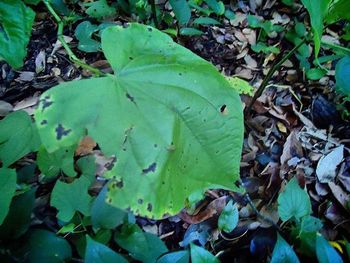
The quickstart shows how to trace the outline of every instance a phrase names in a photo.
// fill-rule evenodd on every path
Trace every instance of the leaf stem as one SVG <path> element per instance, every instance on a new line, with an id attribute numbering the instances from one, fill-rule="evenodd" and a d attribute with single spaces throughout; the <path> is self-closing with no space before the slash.
<path id="1" fill-rule="evenodd" d="M 267 74 L 257 91 L 255 93 L 247 108 L 245 109 L 245 113 L 248 114 L 250 113 L 253 105 L 257 99 L 261 96 L 267 85 L 270 80 L 275 72 L 280 68 L 283 63 L 287 60 L 305 43 L 306 43 L 306 39 L 304 39 L 285 55 L 278 63 L 274 64 Z"/>
<path id="2" fill-rule="evenodd" d="M 106 75 L 98 69 L 91 66 L 87 64 L 78 58 L 71 49 L 67 43 L 64 38 L 63 32 L 64 24 L 63 20 L 59 17 L 53 8 L 48 0 L 43 0 L 44 3 L 48 10 L 54 18 L 56 21 L 58 25 L 57 38 L 59 40 L 66 51 L 71 61 L 81 67 L 89 71 L 95 75 L 96 76 L 101 76 Z"/>
<path id="3" fill-rule="evenodd" d="M 329 47 L 333 49 L 339 50 L 342 51 L 348 55 L 350 55 L 350 49 L 346 47 L 341 46 L 336 44 L 323 41 L 321 41 L 322 45 Z"/>

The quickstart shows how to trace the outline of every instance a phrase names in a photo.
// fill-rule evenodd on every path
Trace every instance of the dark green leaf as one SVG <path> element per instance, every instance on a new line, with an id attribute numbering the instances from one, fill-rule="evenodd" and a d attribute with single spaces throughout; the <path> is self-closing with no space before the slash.
<path id="1" fill-rule="evenodd" d="M 203 248 L 193 244 L 193 243 L 190 244 L 191 258 L 191 262 L 194 263 L 219 263 L 220 261 L 213 255 L 210 252 Z"/>
<path id="2" fill-rule="evenodd" d="M 339 20 L 350 20 L 350 12 L 349 14 L 350 6 L 350 1 L 346 0 L 338 0 L 336 1 L 332 1 L 329 8 L 328 13 L 326 17 L 326 22 L 329 24 L 337 22 Z"/>
<path id="3" fill-rule="evenodd" d="M 230 20 L 234 20 L 236 16 L 234 12 L 230 10 L 226 10 L 224 14 L 226 18 Z"/>
<path id="4" fill-rule="evenodd" d="M 141 261 L 145 263 L 154 263 L 160 256 L 168 251 L 164 243 L 156 236 L 152 234 L 143 231 L 136 225 L 123 225 L 121 231 L 116 233 L 115 240 L 119 246 L 128 251 L 133 258 L 137 260 Z"/>
<path id="5" fill-rule="evenodd" d="M 116 14 L 116 9 L 113 7 L 108 5 L 107 1 L 105 0 L 98 0 L 91 3 L 86 3 L 85 6 L 88 6 L 87 10 L 85 11 L 88 15 L 97 19 L 101 19 L 105 17 L 110 17 Z"/>
<path id="6" fill-rule="evenodd" d="M 219 229 L 224 231 L 225 232 L 229 233 L 233 231 L 236 227 L 238 223 L 239 219 L 239 213 L 236 204 L 233 204 L 233 202 L 231 199 L 224 208 L 222 212 L 219 217 L 218 224 Z"/>
<path id="7" fill-rule="evenodd" d="M 218 15 L 223 15 L 225 12 L 225 7 L 222 1 L 212 0 L 204 0 L 205 3 Z"/>
<path id="8" fill-rule="evenodd" d="M 29 227 L 31 220 L 31 216 L 34 205 L 35 197 L 35 190 L 37 189 L 33 188 L 28 191 L 20 195 L 14 197 L 12 200 L 9 211 L 3 223 L 0 227 L 0 240 L 7 239 L 15 239 L 25 233 Z"/>
<path id="9" fill-rule="evenodd" d="M 40 146 L 37 156 L 37 163 L 40 170 L 44 175 L 47 179 L 51 179 L 58 175 L 62 171 L 67 175 L 72 177 L 76 176 L 76 172 L 74 170 L 74 148 L 76 147 L 71 147 L 67 149 L 63 148 L 56 151 L 52 153 L 48 153 L 44 146 Z"/>
<path id="10" fill-rule="evenodd" d="M 278 201 L 278 212 L 280 216 L 281 220 L 285 222 L 294 217 L 298 220 L 303 217 L 309 215 L 311 212 L 311 203 L 307 192 L 300 188 L 296 179 L 292 178 L 288 183 L 285 188 L 283 192 L 279 194 Z"/>
<path id="11" fill-rule="evenodd" d="M 251 48 L 254 52 L 258 53 L 262 52 L 267 54 L 270 53 L 278 54 L 280 51 L 280 49 L 274 46 L 268 46 L 264 43 L 263 42 L 259 42 L 255 45 L 252 45 Z"/>
<path id="12" fill-rule="evenodd" d="M 185 250 L 183 251 L 179 251 L 166 254 L 160 257 L 157 261 L 157 263 L 189 263 L 190 254 L 189 251 Z"/>
<path id="13" fill-rule="evenodd" d="M 79 24 L 75 30 L 75 36 L 79 41 L 78 48 L 83 51 L 86 52 L 97 52 L 100 48 L 100 42 L 93 39 L 92 38 L 92 34 L 98 31 L 99 29 L 97 25 L 93 25 L 88 21 L 83 21 L 83 22 Z"/>
<path id="14" fill-rule="evenodd" d="M 88 263 L 126 263 L 128 262 L 125 258 L 108 247 L 102 244 L 95 241 L 91 238 L 88 236 L 86 236 L 87 241 L 87 245 L 85 255 L 85 262 Z"/>
<path id="15" fill-rule="evenodd" d="M 196 18 L 193 22 L 193 24 L 206 25 L 217 25 L 221 24 L 220 22 L 215 19 L 208 17 L 198 17 L 200 18 Z"/>
<path id="16" fill-rule="evenodd" d="M 21 0 L 1 0 L 0 3 L 0 59 L 2 58 L 6 60 L 13 68 L 18 68 L 22 67 L 24 58 L 25 58 L 27 52 L 26 48 L 30 37 L 34 20 L 35 14 L 33 10 L 25 5 Z"/>
<path id="17" fill-rule="evenodd" d="M 289 6 L 292 6 L 295 0 L 282 0 L 283 3 Z"/>
<path id="18" fill-rule="evenodd" d="M 51 195 L 51 199 L 50 204 L 58 210 L 57 218 L 65 222 L 69 222 L 73 217 L 75 212 L 78 211 L 85 215 L 90 215 L 91 200 L 92 200 L 91 196 L 88 193 L 88 189 L 91 183 L 88 179 L 84 177 L 80 177 L 80 178 L 69 184 L 59 181 L 57 181 Z"/>
<path id="19" fill-rule="evenodd" d="M 1 195 L 0 202 L 0 225 L 2 224 L 9 210 L 10 204 L 16 190 L 16 172 L 14 169 L 0 168 L 0 191 Z"/>
<path id="20" fill-rule="evenodd" d="M 319 231 L 322 227 L 323 225 L 320 219 L 310 216 L 304 216 L 301 221 L 300 232 L 315 232 Z"/>
<path id="21" fill-rule="evenodd" d="M 349 96 L 350 94 L 350 56 L 347 56 L 338 61 L 338 62 L 336 66 L 335 76 L 336 82 L 336 86 L 337 90 L 338 90 L 344 94 Z"/>
<path id="22" fill-rule="evenodd" d="M 30 152 L 34 152 L 38 150 L 40 143 L 40 141 L 37 130 L 30 117 L 26 112 L 22 111 L 18 111 L 8 115 L 2 120 L 0 122 L 0 160 L 2 160 L 4 166 L 7 167 Z"/>
<path id="23" fill-rule="evenodd" d="M 36 5 L 42 0 L 24 0 L 25 3 L 31 5 Z"/>
<path id="24" fill-rule="evenodd" d="M 126 212 L 122 210 L 112 206 L 106 203 L 106 199 L 107 187 L 104 187 L 92 204 L 91 213 L 91 217 L 92 223 L 95 228 L 103 228 L 112 229 L 122 224 L 125 220 L 127 216 Z"/>
<path id="25" fill-rule="evenodd" d="M 169 2 L 178 21 L 180 25 L 187 24 L 189 20 L 191 17 L 191 11 L 187 1 L 185 0 L 169 0 Z"/>
<path id="26" fill-rule="evenodd" d="M 300 262 L 297 256 L 291 246 L 278 234 L 277 237 L 277 241 L 272 254 L 271 263 L 298 263 Z"/>
<path id="27" fill-rule="evenodd" d="M 318 234 L 317 233 L 316 240 L 316 253 L 319 263 L 342 263 L 343 261 L 339 254 L 337 252 L 328 242 L 322 235 Z"/>
<path id="28" fill-rule="evenodd" d="M 72 251 L 70 245 L 65 239 L 58 237 L 53 233 L 45 230 L 38 229 L 32 232 L 29 240 L 29 244 L 30 248 L 28 257 L 29 261 L 33 263 L 40 262 L 45 262 L 56 263 L 67 262 L 71 259 L 72 255 Z"/>

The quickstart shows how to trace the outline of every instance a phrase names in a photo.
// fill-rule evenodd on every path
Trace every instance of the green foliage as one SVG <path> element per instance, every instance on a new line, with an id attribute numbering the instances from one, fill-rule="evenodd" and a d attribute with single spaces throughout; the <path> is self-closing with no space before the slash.
<path id="1" fill-rule="evenodd" d="M 263 42 L 259 42 L 255 45 L 252 45 L 251 48 L 254 52 L 258 53 L 262 52 L 266 54 L 271 53 L 278 54 L 280 51 L 280 49 L 274 46 L 269 46 L 267 45 Z"/>
<path id="2" fill-rule="evenodd" d="M 165 214 L 175 214 L 184 207 L 185 199 L 193 192 L 201 189 L 216 188 L 236 189 L 233 183 L 238 177 L 243 130 L 241 104 L 237 94 L 213 66 L 184 48 L 174 43 L 168 36 L 153 28 L 132 23 L 128 28 L 110 27 L 102 32 L 102 47 L 105 55 L 117 74 L 101 78 L 64 83 L 44 93 L 35 115 L 37 126 L 43 143 L 49 152 L 77 144 L 86 132 L 97 142 L 106 156 L 115 155 L 118 160 L 105 176 L 111 179 L 107 199 L 113 205 L 122 209 L 130 208 L 134 213 L 146 216 L 160 218 Z M 117 50 L 114 43 L 120 43 Z M 80 100 L 70 100 L 74 96 Z M 81 111 L 81 106 L 87 110 Z M 182 181 L 177 180 L 181 175 Z"/>
<path id="3" fill-rule="evenodd" d="M 100 42 L 96 40 L 92 39 L 92 34 L 98 31 L 99 29 L 97 25 L 93 25 L 90 21 L 84 21 L 78 25 L 75 31 L 75 36 L 79 41 L 78 47 L 81 51 L 88 52 L 95 52 L 99 50 L 100 48 Z"/>
<path id="4" fill-rule="evenodd" d="M 52 232 L 40 229 L 38 229 L 31 232 L 29 240 L 29 251 L 28 258 L 29 262 L 49 262 L 55 263 L 66 262 L 70 260 L 72 256 L 72 252 L 71 248 L 69 244 L 65 239 L 58 237 Z"/>
<path id="5" fill-rule="evenodd" d="M 303 217 L 309 215 L 311 212 L 311 203 L 307 192 L 300 188 L 296 179 L 292 178 L 286 186 L 284 191 L 279 195 L 278 200 L 278 212 L 280 217 L 283 222 L 287 221 L 292 218 L 294 218 L 298 221 Z"/>
<path id="6" fill-rule="evenodd" d="M 87 245 L 85 255 L 85 262 L 88 263 L 109 263 L 114 262 L 123 263 L 127 263 L 128 261 L 122 256 L 106 246 L 93 240 L 93 239 L 88 236 L 86 236 L 87 241 Z"/>
<path id="7" fill-rule="evenodd" d="M 248 82 L 237 77 L 226 77 L 226 80 L 229 82 L 230 86 L 240 94 L 245 94 L 251 96 L 253 95 L 254 91 L 254 89 Z"/>
<path id="8" fill-rule="evenodd" d="M 141 261 L 145 263 L 151 263 L 155 262 L 160 256 L 168 251 L 164 243 L 156 236 L 152 234 L 142 231 L 138 226 L 134 224 L 130 225 L 125 224 L 122 227 L 121 231 L 116 233 L 115 240 L 119 246 L 127 250 L 134 259 Z"/>
<path id="9" fill-rule="evenodd" d="M 249 15 L 248 14 L 247 18 L 249 26 L 253 28 L 260 28 L 264 30 L 266 34 L 268 34 L 274 31 L 279 32 L 283 31 L 283 27 L 279 25 L 276 25 L 272 24 L 272 22 L 268 20 L 269 21 L 263 21 L 259 18 L 257 16 Z"/>
<path id="10" fill-rule="evenodd" d="M 185 251 L 179 251 L 166 254 L 160 257 L 157 261 L 157 263 L 189 263 L 190 254 L 188 250 L 183 250 Z"/>
<path id="11" fill-rule="evenodd" d="M 186 0 L 169 0 L 169 2 L 178 21 L 180 25 L 187 24 L 189 21 L 191 17 L 191 10 Z"/>
<path id="12" fill-rule="evenodd" d="M 346 56 L 340 60 L 339 61 L 336 66 L 335 76 L 336 82 L 336 87 L 338 91 L 345 95 L 350 96 L 350 56 Z"/>
<path id="13" fill-rule="evenodd" d="M 218 224 L 219 229 L 225 232 L 229 233 L 233 231 L 236 227 L 238 223 L 239 219 L 239 213 L 236 204 L 233 204 L 233 202 L 231 199 L 224 208 L 222 212 L 219 217 Z"/>
<path id="14" fill-rule="evenodd" d="M 35 14 L 33 10 L 25 5 L 21 0 L 2 0 L 0 3 L 0 59 L 2 58 L 6 60 L 13 68 L 18 68 L 22 67 L 24 59 L 27 53 L 26 48 L 28 44 L 31 33 L 32 27 L 34 20 Z M 28 2 L 34 2 L 33 0 Z"/>
<path id="15" fill-rule="evenodd" d="M 277 241 L 276 243 L 272 254 L 271 263 L 298 263 L 300 262 L 297 256 L 292 248 L 280 235 L 281 234 L 277 234 Z"/>
<path id="16" fill-rule="evenodd" d="M 101 19 L 108 17 L 111 17 L 116 14 L 116 10 L 115 7 L 109 6 L 107 2 L 107 0 L 98 0 L 90 3 L 86 3 L 85 6 L 89 8 L 86 9 L 86 14 L 90 15 L 89 16 L 100 20 Z"/>
<path id="17" fill-rule="evenodd" d="M 318 234 L 316 237 L 316 253 L 318 261 L 318 262 L 323 263 L 342 263 L 343 261 L 339 254 L 337 252 L 328 242 L 322 235 Z"/>
<path id="18" fill-rule="evenodd" d="M 22 111 L 18 111 L 11 114 L 7 116 L 2 120 L 0 122 L 0 159 L 5 167 L 7 167 L 30 152 L 36 152 L 40 144 L 40 140 L 35 125 L 28 114 Z"/>
<path id="19" fill-rule="evenodd" d="M 0 168 L 0 190 L 1 194 L 0 205 L 0 225 L 1 225 L 5 218 L 9 210 L 10 204 L 16 190 L 16 171 L 12 169 L 2 168 Z"/>
<path id="20" fill-rule="evenodd" d="M 70 184 L 59 181 L 57 181 L 51 195 L 51 200 L 50 205 L 58 209 L 57 218 L 65 222 L 70 221 L 74 215 L 75 212 L 78 211 L 85 215 L 89 215 L 92 198 L 87 192 L 89 187 L 91 183 L 86 177 L 81 177 L 78 179 L 76 179 Z"/>
<path id="21" fill-rule="evenodd" d="M 219 263 L 219 260 L 207 250 L 199 246 L 195 245 L 192 243 L 190 244 L 191 258 L 191 262 L 194 263 Z"/>

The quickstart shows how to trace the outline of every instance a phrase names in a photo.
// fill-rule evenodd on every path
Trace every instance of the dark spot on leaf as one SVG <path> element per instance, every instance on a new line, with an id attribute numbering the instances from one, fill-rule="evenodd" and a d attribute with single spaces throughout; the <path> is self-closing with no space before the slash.
<path id="1" fill-rule="evenodd" d="M 154 144 L 154 148 L 157 148 L 158 145 L 156 144 Z"/>
<path id="2" fill-rule="evenodd" d="M 132 58 L 130 55 L 129 60 L 133 60 L 133 56 Z"/>
<path id="3" fill-rule="evenodd" d="M 182 73 L 177 74 L 180 76 L 182 76 Z"/>
<path id="4" fill-rule="evenodd" d="M 165 185 L 165 183 L 166 182 L 162 181 L 162 185 Z"/>
<path id="5" fill-rule="evenodd" d="M 56 136 L 57 140 L 58 140 L 62 139 L 63 136 L 67 136 L 71 131 L 71 129 L 65 129 L 62 124 L 58 124 L 57 128 L 55 129 L 56 133 Z"/>
<path id="6" fill-rule="evenodd" d="M 150 27 L 148 27 L 148 31 L 151 32 L 154 30 Z"/>
<path id="7" fill-rule="evenodd" d="M 138 204 L 142 204 L 143 203 L 143 199 L 138 199 Z"/>
<path id="8" fill-rule="evenodd" d="M 108 170 L 112 170 L 112 169 L 114 166 L 116 162 L 117 158 L 115 157 L 113 157 L 111 161 L 106 163 L 105 166 L 106 169 Z"/>
<path id="9" fill-rule="evenodd" d="M 45 96 L 43 100 L 42 98 L 40 101 L 42 104 L 42 111 L 43 111 L 47 108 L 51 106 L 53 103 L 54 102 L 50 101 L 50 96 Z"/>
<path id="10" fill-rule="evenodd" d="M 226 108 L 226 105 L 222 105 L 220 109 L 220 112 L 223 113 Z"/>
<path id="11" fill-rule="evenodd" d="M 46 120 L 42 120 L 40 124 L 43 125 L 45 125 L 49 122 Z"/>
<path id="12" fill-rule="evenodd" d="M 133 96 L 132 96 L 128 93 L 126 93 L 127 100 L 128 98 L 131 102 L 135 103 L 135 100 Z"/>
<path id="13" fill-rule="evenodd" d="M 152 210 L 152 204 L 148 203 L 147 208 L 147 209 L 150 213 Z"/>
<path id="14" fill-rule="evenodd" d="M 111 198 L 107 198 L 106 201 L 108 203 L 112 203 L 112 199 Z"/>
<path id="15" fill-rule="evenodd" d="M 124 148 L 121 150 L 125 151 L 128 149 Z"/>
<path id="16" fill-rule="evenodd" d="M 124 185 L 123 180 L 119 180 L 121 181 L 117 182 L 116 186 L 119 188 L 122 188 Z"/>
<path id="17" fill-rule="evenodd" d="M 150 172 L 155 172 L 156 168 L 156 164 L 155 162 L 151 164 L 150 163 L 149 167 L 146 168 L 142 170 L 143 174 L 146 174 Z"/>

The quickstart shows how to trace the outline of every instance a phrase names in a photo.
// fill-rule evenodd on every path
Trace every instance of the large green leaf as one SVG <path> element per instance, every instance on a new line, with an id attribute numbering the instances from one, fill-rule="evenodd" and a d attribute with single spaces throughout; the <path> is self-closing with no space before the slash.
<path id="1" fill-rule="evenodd" d="M 80 177 L 80 178 L 69 184 L 59 181 L 56 184 L 52 192 L 51 196 L 51 200 L 50 204 L 58 209 L 59 211 L 57 218 L 65 222 L 70 221 L 74 215 L 75 212 L 78 211 L 85 215 L 90 215 L 90 210 L 92 198 L 88 193 L 88 189 L 91 183 L 86 177 Z"/>
<path id="2" fill-rule="evenodd" d="M 6 60 L 12 67 L 16 68 L 20 68 L 23 64 L 23 60 L 25 57 L 27 52 L 26 49 L 31 34 L 32 26 L 34 20 L 35 14 L 33 10 L 25 5 L 21 0 L 1 0 L 0 3 L 0 59 L 2 58 Z"/>
<path id="3" fill-rule="evenodd" d="M 311 212 L 311 203 L 307 192 L 300 188 L 296 179 L 292 178 L 288 183 L 284 191 L 279 195 L 278 200 L 278 212 L 280 217 L 282 221 L 287 221 L 293 217 L 298 220 L 303 217 L 309 215 Z"/>
<path id="4" fill-rule="evenodd" d="M 350 7 L 350 1 L 348 0 L 333 0 L 329 7 L 328 13 L 326 18 L 326 22 L 329 24 L 336 22 L 341 19 L 350 20 L 350 11 L 349 13 Z"/>
<path id="5" fill-rule="evenodd" d="M 176 214 L 184 207 L 185 199 L 192 193 L 199 190 L 211 188 L 221 188 L 237 190 L 234 184 L 238 177 L 243 133 L 241 102 L 238 95 L 215 67 L 176 43 L 167 35 L 151 27 L 132 23 L 128 28 L 118 27 L 109 27 L 102 32 L 102 48 L 116 75 L 109 75 L 105 77 L 64 83 L 44 93 L 35 115 L 38 128 L 42 141 L 49 152 L 76 144 L 87 133 L 97 142 L 105 155 L 115 155 L 115 162 L 109 166 L 110 171 L 104 176 L 113 180 L 109 183 L 108 202 L 117 207 L 124 209 L 129 208 L 138 215 L 160 218 L 165 214 Z"/>
<path id="6" fill-rule="evenodd" d="M 205 249 L 192 243 L 190 244 L 191 252 L 191 262 L 194 263 L 218 263 L 220 262 L 218 258 L 215 257 L 215 256 Z"/>
<path id="7" fill-rule="evenodd" d="M 318 234 L 317 233 L 316 240 L 316 253 L 318 261 L 318 262 L 323 263 L 342 263 L 343 261 L 342 259 L 335 249 L 328 242 L 322 235 Z"/>
<path id="8" fill-rule="evenodd" d="M 13 196 L 16 190 L 16 171 L 12 169 L 2 168 L 0 168 L 0 191 L 1 195 L 0 202 L 0 226 L 8 213 L 10 204 Z"/>
<path id="9" fill-rule="evenodd" d="M 298 263 L 300 262 L 297 256 L 291 246 L 278 234 L 277 237 L 277 241 L 276 243 L 272 254 L 271 263 Z"/>
<path id="10" fill-rule="evenodd" d="M 323 21 L 327 13 L 329 4 L 331 0 L 301 0 L 301 1 L 307 10 L 310 16 L 310 20 L 313 31 L 313 36 L 315 47 L 315 55 L 317 59 L 320 50 L 321 44 L 321 39 L 323 32 Z"/>
<path id="11" fill-rule="evenodd" d="M 67 262 L 71 259 L 72 255 L 72 251 L 70 245 L 65 239 L 58 237 L 53 233 L 49 231 L 41 229 L 37 229 L 32 232 L 30 236 L 29 243 L 30 250 L 28 256 L 29 262 L 47 262 L 54 263 Z"/>
<path id="12" fill-rule="evenodd" d="M 126 263 L 128 262 L 124 257 L 113 251 L 113 250 L 106 246 L 100 243 L 95 241 L 88 236 L 87 237 L 87 245 L 85 255 L 85 262 L 88 263 L 110 263 L 115 262 L 122 263 Z"/>
<path id="13" fill-rule="evenodd" d="M 344 94 L 349 96 L 350 94 L 350 56 L 346 56 L 337 62 L 336 69 L 335 73 L 336 85 L 337 90 Z"/>
<path id="14" fill-rule="evenodd" d="M 128 251 L 131 256 L 135 259 L 143 262 L 144 263 L 151 263 L 155 262 L 160 256 L 168 251 L 165 245 L 159 237 L 150 233 L 144 232 L 137 225 L 133 224 L 128 225 L 124 224 L 120 232 L 117 232 L 115 236 L 115 240 L 119 246 Z"/>
<path id="15" fill-rule="evenodd" d="M 37 130 L 30 117 L 27 113 L 22 111 L 18 111 L 10 114 L 0 121 L 0 159 L 5 167 L 10 165 L 25 155 L 32 151 L 37 151 L 40 144 L 40 139 L 38 135 Z"/>

